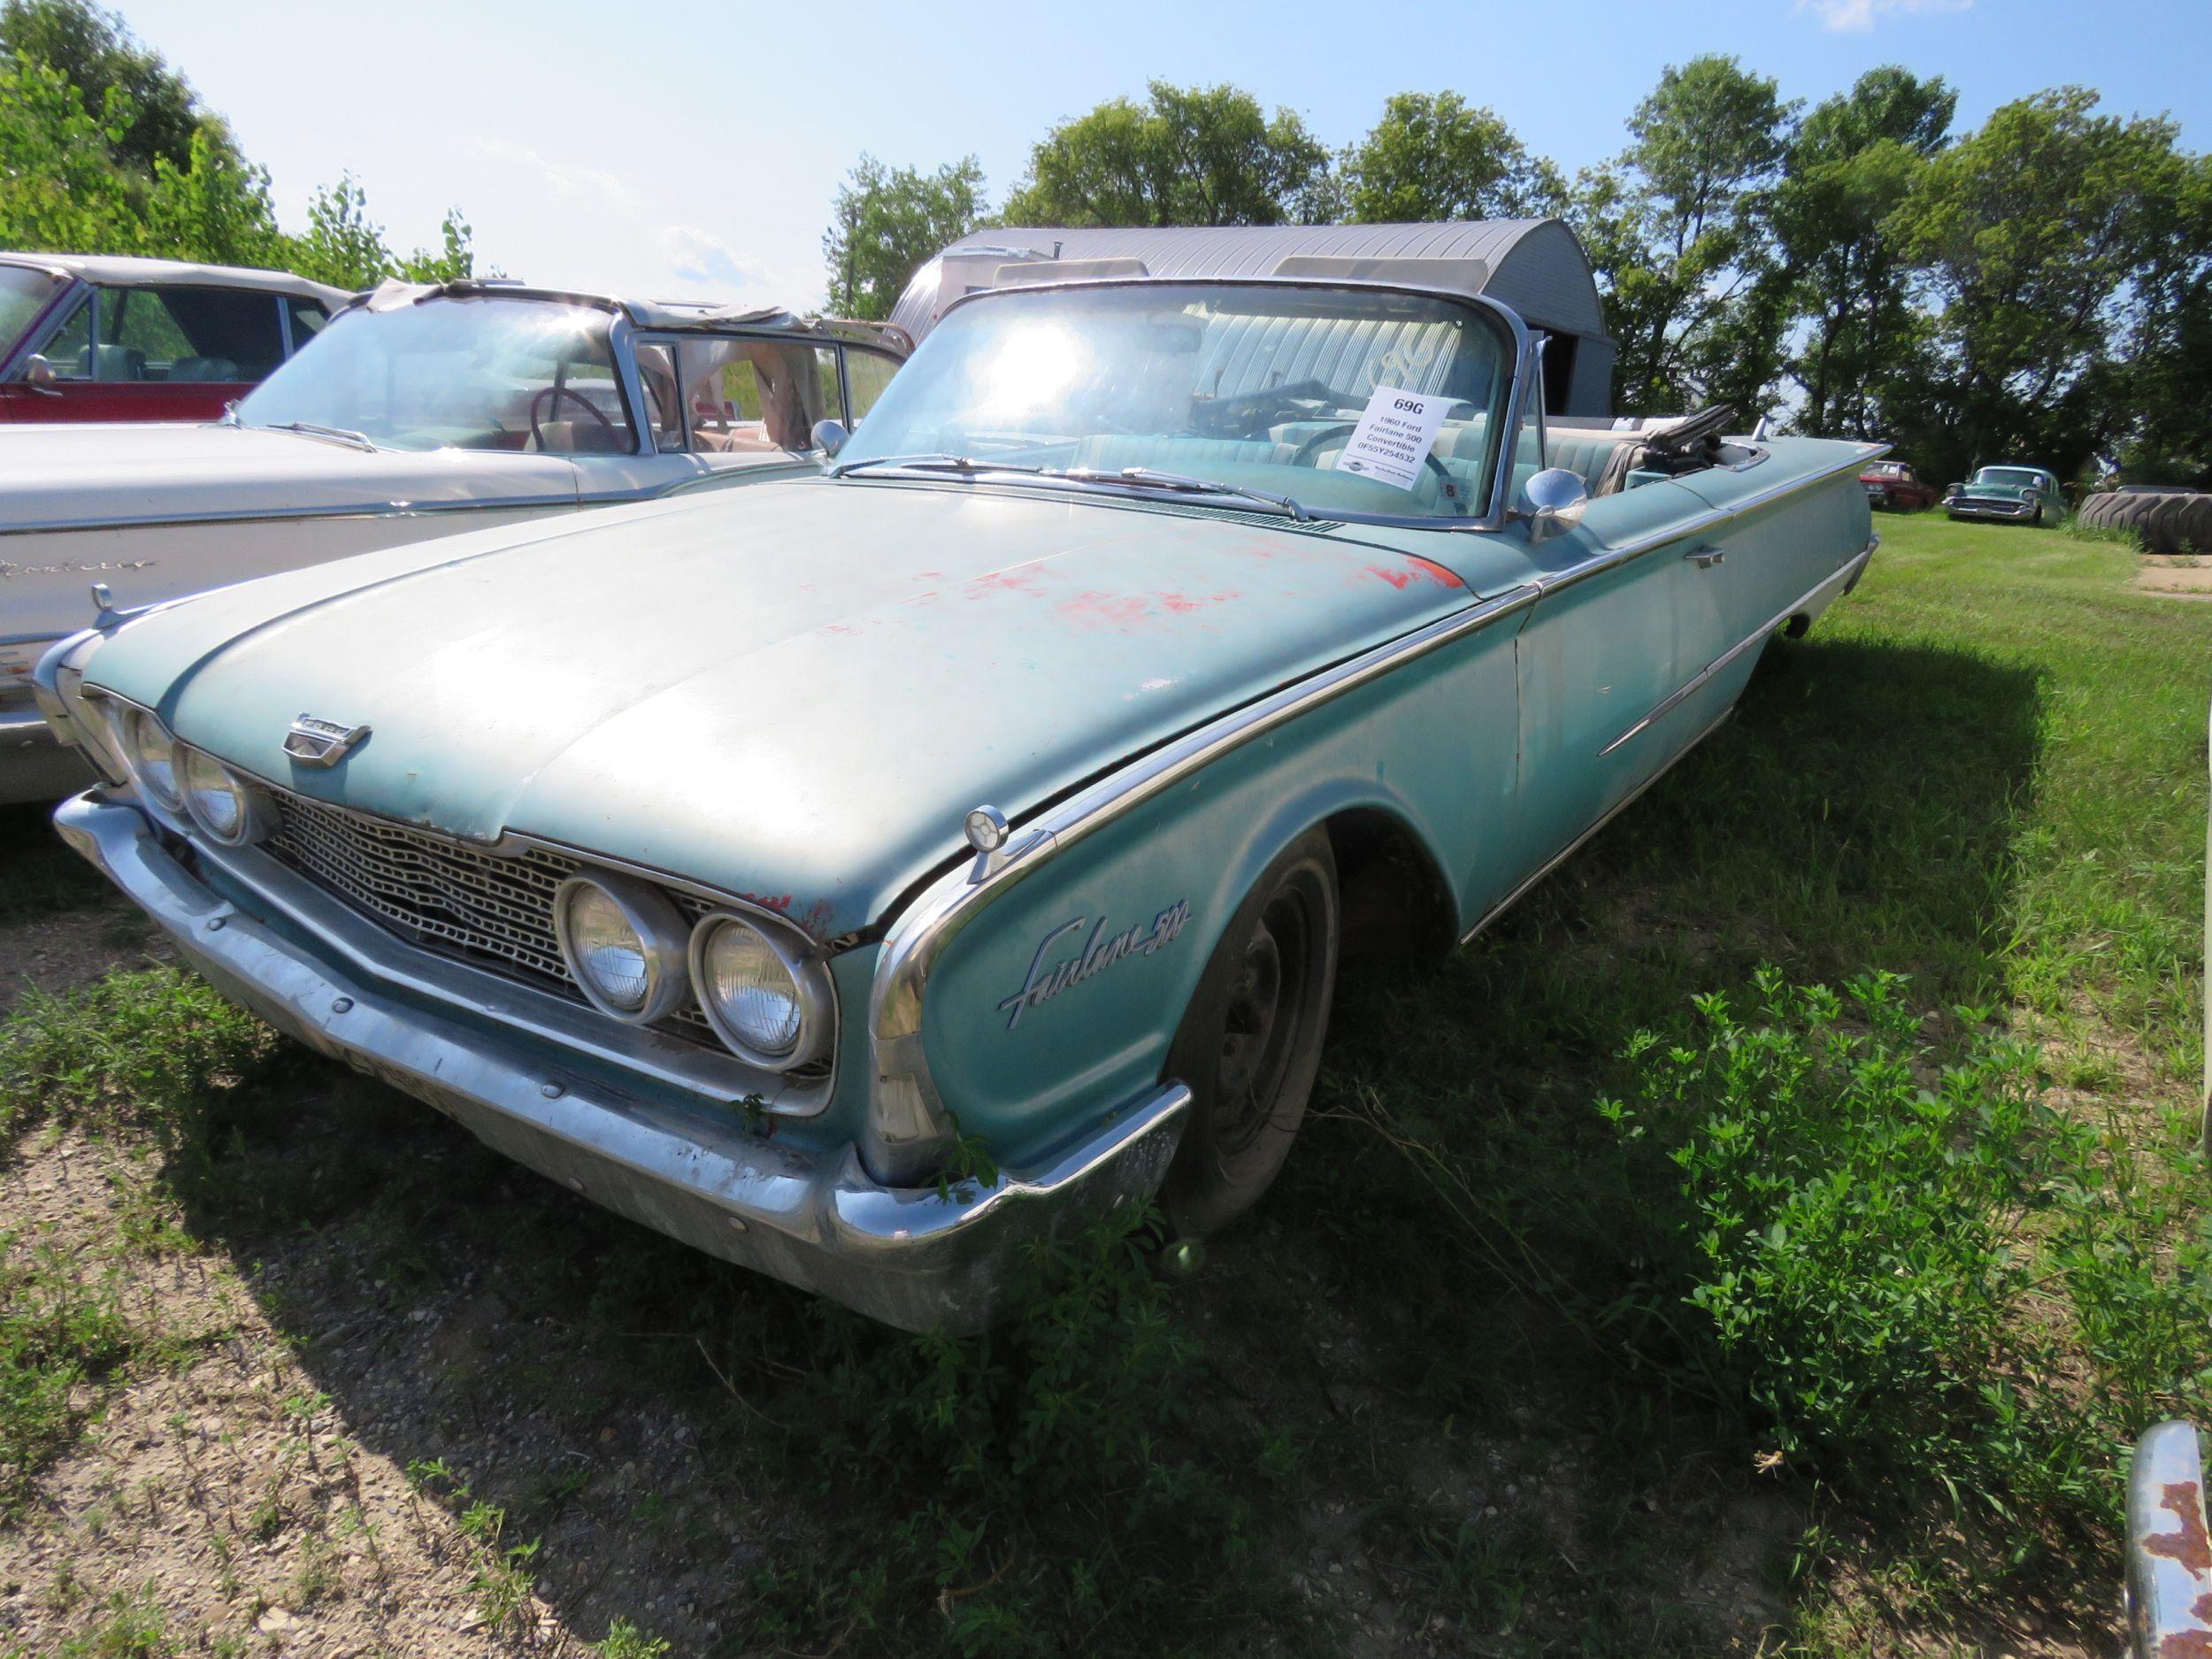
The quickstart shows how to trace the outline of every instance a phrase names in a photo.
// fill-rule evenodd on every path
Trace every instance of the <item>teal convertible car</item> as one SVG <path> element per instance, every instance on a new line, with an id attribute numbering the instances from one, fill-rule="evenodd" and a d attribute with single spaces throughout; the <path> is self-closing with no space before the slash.
<path id="1" fill-rule="evenodd" d="M 1642 423 L 1548 418 L 1540 339 L 1452 260 L 1305 257 L 1260 275 L 1169 279 L 1034 259 L 952 303 L 856 433 L 826 429 L 821 475 L 376 552 L 212 593 L 65 641 L 40 665 L 41 706 L 108 779 L 58 811 L 60 831 L 169 932 L 191 964 L 284 1031 L 438 1106 L 488 1142 L 598 1202 L 696 1246 L 907 1326 L 974 1327 L 990 1318 L 1011 1249 L 1099 1207 L 1155 1195 L 1187 1233 L 1219 1227 L 1258 1199 L 1287 1154 L 1316 1074 L 1343 942 L 1356 934 L 1443 946 L 1479 930 L 1724 719 L 1769 640 L 1801 629 L 1857 582 L 1873 550 L 1860 443 L 1723 435 L 1726 412 Z"/>

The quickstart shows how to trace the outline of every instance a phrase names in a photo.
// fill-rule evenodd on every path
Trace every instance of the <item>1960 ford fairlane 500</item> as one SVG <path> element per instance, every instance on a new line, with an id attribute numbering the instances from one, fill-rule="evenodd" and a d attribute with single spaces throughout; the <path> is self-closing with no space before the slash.
<path id="1" fill-rule="evenodd" d="M 55 797 L 90 779 L 51 744 L 29 696 L 29 672 L 46 646 L 92 620 L 89 584 L 104 582 L 118 605 L 131 607 L 357 552 L 589 506 L 638 501 L 703 481 L 812 468 L 810 428 L 822 418 L 850 422 L 864 413 L 904 355 L 870 326 L 803 320 L 781 311 L 649 303 L 501 283 L 465 282 L 436 288 L 391 283 L 337 316 L 308 349 L 280 368 L 216 426 L 0 426 L 0 803 Z"/>
<path id="2" fill-rule="evenodd" d="M 1716 437 L 1717 417 L 1639 427 L 1548 423 L 1528 331 L 1442 261 L 1305 261 L 1290 276 L 1212 280 L 1067 280 L 1038 263 L 954 304 L 822 475 L 367 556 L 227 589 L 65 642 L 41 663 L 41 703 L 111 780 L 58 811 L 61 832 L 172 933 L 188 961 L 280 1028 L 439 1106 L 495 1146 L 607 1206 L 702 1248 L 906 1325 L 973 1326 L 988 1318 L 1010 1248 L 1097 1206 L 1156 1194 L 1187 1232 L 1218 1227 L 1259 1198 L 1288 1151 L 1314 1079 L 1348 922 L 1446 942 L 1479 928 L 1724 718 L 1769 639 L 1801 626 L 1856 582 L 1874 547 L 1857 443 Z"/>

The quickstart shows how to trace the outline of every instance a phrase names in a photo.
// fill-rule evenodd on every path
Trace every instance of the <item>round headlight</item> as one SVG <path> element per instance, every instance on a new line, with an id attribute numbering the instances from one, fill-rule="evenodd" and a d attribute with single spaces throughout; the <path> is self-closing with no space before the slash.
<path id="1" fill-rule="evenodd" d="M 258 839 L 261 828 L 252 787 L 209 755 L 179 744 L 175 749 L 186 809 L 196 825 L 220 843 L 237 845 Z"/>
<path id="2" fill-rule="evenodd" d="M 568 968 L 587 998 L 603 1013 L 631 1023 L 650 1023 L 671 1012 L 684 992 L 684 927 L 672 904 L 653 887 L 615 876 L 576 876 L 563 883 L 555 898 L 556 930 Z"/>
<path id="3" fill-rule="evenodd" d="M 693 935 L 691 951 L 694 984 L 700 1004 L 724 1042 L 741 1056 L 774 1070 L 787 1070 L 811 1057 L 821 1039 L 820 995 L 814 971 L 782 941 L 748 921 L 727 914 L 706 918 Z"/>
<path id="4" fill-rule="evenodd" d="M 179 781 L 175 741 L 158 718 L 145 710 L 126 709 L 120 721 L 125 757 L 137 782 L 157 803 L 173 810 L 182 808 L 183 799 Z"/>

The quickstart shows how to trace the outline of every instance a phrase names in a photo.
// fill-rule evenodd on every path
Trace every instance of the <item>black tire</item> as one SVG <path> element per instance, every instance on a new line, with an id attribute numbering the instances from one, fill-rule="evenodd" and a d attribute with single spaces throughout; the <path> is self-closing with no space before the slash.
<path id="1" fill-rule="evenodd" d="M 1303 1117 L 1319 1065 L 1334 988 L 1340 921 L 1333 856 L 1326 833 L 1316 828 L 1299 837 L 1270 864 L 1241 902 L 1213 953 L 1172 1044 L 1165 1075 L 1186 1082 L 1194 1097 L 1173 1164 L 1162 1190 L 1163 1205 L 1178 1236 L 1201 1237 L 1226 1226 L 1256 1203 L 1279 1171 Z"/>
<path id="2" fill-rule="evenodd" d="M 2119 505 L 2126 498 L 2116 492 L 2099 492 L 2089 496 L 2084 501 L 2077 515 L 2078 522 L 2085 527 L 2099 528 L 2108 527 Z"/>
<path id="3" fill-rule="evenodd" d="M 2180 534 L 2185 551 L 2200 556 L 2212 555 L 2212 494 L 2200 494 L 2193 497 L 2179 517 Z"/>
<path id="4" fill-rule="evenodd" d="M 2194 497 L 2189 495 L 2162 494 L 2151 498 L 2154 503 L 2146 512 L 2141 520 L 2145 546 L 2151 553 L 2170 556 L 2185 551 L 2181 532 L 2181 519 Z"/>
<path id="5" fill-rule="evenodd" d="M 2032 526 L 2035 527 L 2040 527 L 2044 522 L 2045 509 L 2043 503 L 2039 501 L 2035 508 L 2031 522 Z"/>

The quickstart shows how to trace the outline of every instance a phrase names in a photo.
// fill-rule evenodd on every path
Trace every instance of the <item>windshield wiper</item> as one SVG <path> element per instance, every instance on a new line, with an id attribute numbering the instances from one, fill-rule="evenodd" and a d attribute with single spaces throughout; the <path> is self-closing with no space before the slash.
<path id="1" fill-rule="evenodd" d="M 908 455 L 868 457 L 829 467 L 829 476 L 838 479 L 865 468 L 889 467 L 922 471 L 943 471 L 968 474 L 994 472 L 1041 474 L 1047 470 L 1033 465 L 986 460 L 949 453 L 936 452 Z"/>
<path id="2" fill-rule="evenodd" d="M 355 430 L 334 427 L 310 422 L 294 421 L 273 423 L 262 429 L 286 431 L 319 439 L 342 443 L 369 452 L 374 452 L 377 447 L 365 434 Z"/>
<path id="3" fill-rule="evenodd" d="M 1294 498 L 1240 485 L 1198 478 L 1134 465 L 1112 470 L 1086 467 L 1056 470 L 1047 475 L 1083 482 L 1125 483 L 1184 493 L 1225 495 L 1255 501 L 1277 508 L 1299 523 L 1310 521 L 1311 515 Z"/>

